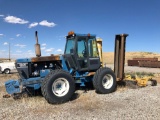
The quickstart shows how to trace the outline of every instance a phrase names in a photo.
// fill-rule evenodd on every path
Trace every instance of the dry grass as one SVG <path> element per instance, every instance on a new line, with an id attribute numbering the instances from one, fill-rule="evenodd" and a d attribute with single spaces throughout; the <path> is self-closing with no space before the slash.
<path id="1" fill-rule="evenodd" d="M 63 115 L 64 114 L 69 116 L 75 113 L 76 110 L 76 116 L 80 116 L 88 112 L 88 111 L 92 113 L 93 111 L 100 110 L 104 107 L 104 103 L 100 102 L 98 97 L 103 97 L 103 95 L 97 95 L 94 91 L 90 91 L 87 93 L 82 93 L 85 91 L 77 91 L 77 94 L 79 94 L 78 98 L 71 101 L 70 102 L 59 105 L 52 105 L 48 104 L 46 100 L 41 96 L 32 97 L 28 98 L 23 98 L 19 100 L 14 100 L 11 98 L 2 98 L 3 95 L 6 94 L 4 84 L 4 82 L 10 79 L 18 79 L 19 77 L 18 73 L 13 73 L 15 74 L 0 74 L 0 109 L 1 107 L 0 115 L 0 119 L 7 119 L 5 120 L 12 119 L 54 119 L 54 117 Z M 158 57 L 160 61 L 160 56 L 159 54 L 149 53 L 145 53 L 129 52 L 131 53 L 126 53 L 126 61 L 133 58 L 134 57 Z M 104 57 L 104 61 L 108 63 L 113 63 L 114 54 L 112 53 L 103 53 Z M 112 102 L 108 100 L 105 104 L 106 108 L 108 108 L 112 109 L 116 108 L 118 109 L 122 107 L 121 104 L 119 108 L 119 103 L 115 104 L 111 103 Z M 128 88 L 119 86 L 117 89 L 117 92 L 122 92 L 122 93 L 128 89 Z"/>
<path id="2" fill-rule="evenodd" d="M 4 82 L 11 79 L 15 80 L 19 79 L 19 77 L 18 73 L 13 73 L 15 74 L 0 74 L 0 90 L 5 88 L 1 88 L 1 86 L 4 86 Z"/>
<path id="3" fill-rule="evenodd" d="M 159 60 L 160 62 L 160 54 L 156 53 L 148 52 L 126 52 L 125 57 L 125 62 L 126 64 L 129 59 L 141 57 L 142 58 L 152 58 L 157 57 Z M 114 52 L 104 52 L 103 55 L 103 59 L 104 63 L 111 64 L 115 63 L 114 62 Z"/>
<path id="4" fill-rule="evenodd" d="M 86 112 L 84 111 L 88 112 L 88 111 L 92 112 L 103 107 L 98 99 L 94 99 L 97 95 L 98 94 L 94 92 L 94 90 L 89 91 L 89 94 L 87 91 L 86 95 L 83 90 L 80 90 L 76 92 L 79 96 L 78 98 L 71 101 L 67 103 L 59 105 L 52 105 L 48 104 L 46 100 L 41 96 L 37 96 L 15 100 L 12 98 L 2 98 L 3 95 L 6 94 L 5 90 L 4 85 L 1 85 L 0 88 L 0 108 L 2 109 L 0 113 L 0 119 L 7 119 L 5 120 L 12 119 L 32 119 L 32 117 L 36 117 L 33 119 L 38 119 L 38 115 L 39 116 L 43 117 L 40 119 L 45 119 L 45 117 L 49 118 L 55 116 L 61 115 L 62 113 L 62 111 L 72 111 L 72 112 L 76 111 L 80 113 L 82 112 L 80 111 Z M 18 79 L 18 74 L 16 73 L 7 75 L 3 74 L 0 74 L 1 80 L 4 82 L 8 80 L 9 79 Z M 116 90 L 122 92 L 126 89 L 123 87 L 118 87 L 118 90 Z"/>

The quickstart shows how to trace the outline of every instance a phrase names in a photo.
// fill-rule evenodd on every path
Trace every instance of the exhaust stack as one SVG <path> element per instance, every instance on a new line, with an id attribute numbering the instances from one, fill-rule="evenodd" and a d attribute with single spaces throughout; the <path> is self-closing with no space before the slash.
<path id="1" fill-rule="evenodd" d="M 35 35 L 36 40 L 35 49 L 35 53 L 37 57 L 40 57 L 41 55 L 40 44 L 38 44 L 38 34 L 37 36 L 38 32 L 36 30 Z"/>

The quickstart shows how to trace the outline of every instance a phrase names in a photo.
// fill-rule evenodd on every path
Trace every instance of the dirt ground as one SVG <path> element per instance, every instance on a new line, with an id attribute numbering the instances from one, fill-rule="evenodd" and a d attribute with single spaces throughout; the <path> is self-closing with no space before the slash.
<path id="1" fill-rule="evenodd" d="M 144 88 L 137 88 L 137 89 L 125 86 L 118 86 L 117 90 L 113 93 L 106 95 L 97 94 L 94 90 L 90 90 L 86 92 L 84 89 L 78 90 L 75 93 L 72 100 L 66 103 L 58 105 L 52 105 L 46 102 L 46 100 L 41 96 L 37 96 L 15 100 L 12 98 L 3 98 L 3 95 L 6 94 L 5 88 L 4 86 L 4 82 L 10 79 L 18 79 L 19 77 L 18 73 L 14 72 L 10 74 L 0 74 L 0 119 L 3 120 L 14 120 L 12 119 L 19 120 L 19 119 L 26 120 L 42 120 L 46 119 L 51 120 L 65 120 L 63 119 L 69 120 L 73 119 L 82 120 L 90 119 L 95 120 L 104 120 L 108 119 L 125 120 L 133 120 L 137 119 L 139 120 L 144 119 L 155 120 L 160 118 L 160 91 L 159 93 L 160 85 L 160 68 L 147 68 L 131 67 L 125 66 L 125 72 L 134 72 L 138 70 L 140 72 L 150 72 L 154 73 L 155 77 L 154 78 L 159 82 L 157 86 L 148 86 Z M 113 68 L 113 64 L 107 64 L 108 67 Z"/>
<path id="2" fill-rule="evenodd" d="M 8 75 L 0 74 L 0 80 L 1 78 L 0 87 L 0 119 L 3 120 L 31 120 L 29 119 L 36 120 L 45 120 L 43 119 L 52 120 L 75 120 L 73 119 L 80 120 L 84 120 L 88 119 L 97 120 L 108 120 L 112 119 L 119 120 L 136 120 L 134 119 L 143 120 L 141 119 L 158 120 L 160 117 L 160 91 L 159 93 L 160 85 L 154 86 L 148 86 L 144 88 L 139 88 L 135 89 L 127 87 L 119 86 L 115 92 L 107 95 L 97 94 L 94 90 L 90 90 L 86 92 L 83 90 L 78 90 L 76 91 L 72 100 L 66 103 L 58 105 L 52 105 L 46 102 L 46 100 L 41 96 L 37 96 L 15 100 L 12 98 L 3 98 L 2 95 L 6 94 L 4 86 L 4 82 L 9 79 L 17 79 L 18 77 L 17 73 L 13 73 Z"/>

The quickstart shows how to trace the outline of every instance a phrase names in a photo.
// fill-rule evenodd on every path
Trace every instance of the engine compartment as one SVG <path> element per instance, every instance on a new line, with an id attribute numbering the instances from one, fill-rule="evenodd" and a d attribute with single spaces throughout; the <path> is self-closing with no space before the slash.
<path id="1" fill-rule="evenodd" d="M 23 63 L 25 62 L 19 62 L 15 64 L 16 66 L 16 68 L 21 78 L 22 79 L 26 79 L 36 77 L 40 77 L 41 72 L 39 71 L 48 69 L 51 70 L 60 69 L 62 68 L 61 63 L 60 61 L 47 61 L 45 62 L 29 62 Z"/>

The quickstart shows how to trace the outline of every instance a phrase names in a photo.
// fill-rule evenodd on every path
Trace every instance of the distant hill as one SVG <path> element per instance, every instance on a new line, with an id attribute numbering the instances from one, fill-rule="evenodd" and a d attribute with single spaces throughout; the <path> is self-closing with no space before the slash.
<path id="1" fill-rule="evenodd" d="M 4 58 L 0 58 L 0 62 L 4 62 L 8 61 L 10 60 L 8 59 Z M 9 61 L 14 61 L 16 60 L 12 59 Z"/>
<path id="2" fill-rule="evenodd" d="M 160 62 L 160 54 L 151 52 L 126 52 L 125 57 L 125 62 L 126 64 L 129 59 L 141 57 L 142 58 L 150 58 L 157 57 L 159 60 Z M 114 62 L 114 52 L 103 52 L 103 59 L 104 63 L 111 64 L 115 63 Z M 0 58 L 0 61 L 8 61 L 8 59 L 4 58 Z M 15 61 L 13 58 L 11 61 Z"/>
<path id="3" fill-rule="evenodd" d="M 160 62 L 160 54 L 156 53 L 148 52 L 126 52 L 125 57 L 125 62 L 126 64 L 129 59 L 141 57 L 142 58 L 150 58 L 157 57 L 159 60 Z M 114 52 L 103 52 L 103 59 L 104 63 L 111 64 L 115 63 L 114 62 Z"/>

